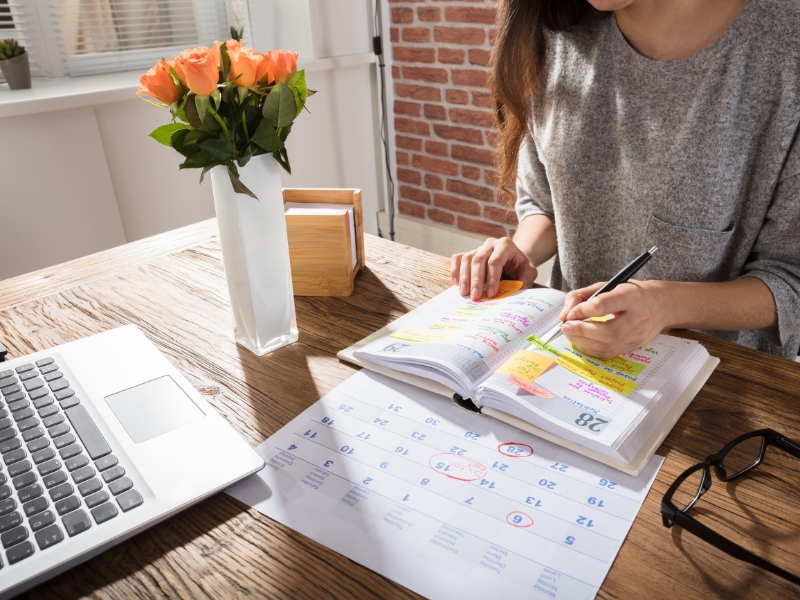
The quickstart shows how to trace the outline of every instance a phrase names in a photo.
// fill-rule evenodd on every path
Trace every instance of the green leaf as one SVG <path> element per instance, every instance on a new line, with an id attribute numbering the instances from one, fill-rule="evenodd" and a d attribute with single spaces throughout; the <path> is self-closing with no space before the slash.
<path id="1" fill-rule="evenodd" d="M 257 200 L 259 200 L 252 191 L 251 191 L 239 180 L 238 173 L 234 165 L 228 165 L 228 172 L 233 188 L 235 192 L 245 194 Z"/>
<path id="2" fill-rule="evenodd" d="M 149 135 L 151 137 L 160 143 L 166 146 L 170 146 L 170 140 L 174 132 L 184 129 L 190 129 L 190 126 L 180 123 L 170 123 L 161 126 L 152 131 Z"/>
<path id="3" fill-rule="evenodd" d="M 227 81 L 230 68 L 230 60 L 227 49 L 227 43 L 222 43 L 220 47 L 221 59 L 221 80 L 217 83 L 221 84 Z"/>
<path id="4" fill-rule="evenodd" d="M 170 145 L 180 153 L 187 157 L 199 150 L 196 146 L 191 146 L 185 141 L 188 134 L 192 133 L 192 129 L 181 129 L 173 133 L 170 140 Z"/>
<path id="5" fill-rule="evenodd" d="M 211 163 L 211 159 L 202 152 L 197 152 L 187 157 L 187 158 L 179 167 L 179 169 L 194 168 L 201 168 L 206 166 Z"/>
<path id="6" fill-rule="evenodd" d="M 208 139 L 199 143 L 199 146 L 203 154 L 204 154 L 213 160 L 224 161 L 230 160 L 234 154 L 226 142 L 216 139 Z"/>
<path id="7" fill-rule="evenodd" d="M 284 148 L 279 151 L 273 152 L 273 156 L 278 163 L 291 175 L 291 168 L 288 159 L 288 155 L 285 148 Z"/>
<path id="8" fill-rule="evenodd" d="M 207 132 L 203 130 L 199 130 L 193 129 L 187 133 L 185 138 L 183 142 L 184 145 L 197 144 L 201 141 L 207 139 L 212 135 Z"/>
<path id="9" fill-rule="evenodd" d="M 287 86 L 282 83 L 277 83 L 265 100 L 262 111 L 263 116 L 267 119 L 274 129 L 281 127 L 285 127 L 291 123 L 296 116 L 296 104 L 293 92 Z"/>
<path id="10" fill-rule="evenodd" d="M 291 131 L 292 127 L 293 124 L 290 124 L 290 125 L 282 129 L 279 134 L 282 141 L 285 142 L 289 135 Z"/>
<path id="11" fill-rule="evenodd" d="M 262 119 L 258 127 L 255 132 L 251 137 L 251 141 L 268 151 L 278 151 L 284 146 L 284 142 L 275 130 L 270 125 L 266 119 Z"/>
<path id="12" fill-rule="evenodd" d="M 201 96 L 195 95 L 195 103 L 197 110 L 198 115 L 201 122 L 205 120 L 205 119 L 209 104 L 209 96 Z"/>
<path id="13" fill-rule="evenodd" d="M 287 83 L 294 95 L 296 106 L 296 117 L 300 114 L 305 106 L 308 94 L 308 91 L 305 74 L 304 70 L 298 70 L 291 75 Z"/>
<path id="14" fill-rule="evenodd" d="M 210 170 L 215 167 L 220 165 L 222 164 L 216 161 L 212 161 L 212 162 L 205 166 L 202 171 L 201 174 L 200 179 L 200 183 L 202 184 L 204 179 L 204 175 Z"/>
<path id="15" fill-rule="evenodd" d="M 187 100 L 184 106 L 184 110 L 186 118 L 193 128 L 197 130 L 204 130 L 212 134 L 218 132 L 220 129 L 219 124 L 208 114 L 205 115 L 205 119 L 200 119 L 195 99 L 197 96 L 193 95 L 187 96 Z"/>

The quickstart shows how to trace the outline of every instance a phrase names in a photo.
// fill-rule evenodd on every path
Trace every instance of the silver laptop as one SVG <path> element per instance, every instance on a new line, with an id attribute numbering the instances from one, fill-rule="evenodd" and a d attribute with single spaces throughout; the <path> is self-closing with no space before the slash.
<path id="1" fill-rule="evenodd" d="M 9 598 L 95 555 L 262 468 L 264 462 L 135 326 L 126 326 L 0 364 L 0 559 L 0 598 Z"/>

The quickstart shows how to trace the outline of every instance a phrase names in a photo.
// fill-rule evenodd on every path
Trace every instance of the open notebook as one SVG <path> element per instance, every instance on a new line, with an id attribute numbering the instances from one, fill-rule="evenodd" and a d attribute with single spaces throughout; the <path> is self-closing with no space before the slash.
<path id="1" fill-rule="evenodd" d="M 580 354 L 563 335 L 550 346 L 541 341 L 557 324 L 566 295 L 558 291 L 544 288 L 521 290 L 521 283 L 503 281 L 498 297 L 475 302 L 462 298 L 454 287 L 337 355 L 342 359 L 452 398 L 462 404 L 633 475 L 637 476 L 718 364 L 698 342 L 660 334 L 651 344 L 619 357 L 603 360 Z"/>

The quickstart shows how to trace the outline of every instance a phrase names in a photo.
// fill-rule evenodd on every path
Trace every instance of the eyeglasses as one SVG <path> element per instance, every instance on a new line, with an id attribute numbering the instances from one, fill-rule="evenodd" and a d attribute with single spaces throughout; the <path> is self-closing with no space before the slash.
<path id="1" fill-rule="evenodd" d="M 748 433 L 738 437 L 729 443 L 719 452 L 706 458 L 703 462 L 695 465 L 683 472 L 670 487 L 661 501 L 661 510 L 664 527 L 670 528 L 674 525 L 678 525 L 719 549 L 734 557 L 762 568 L 795 583 L 800 585 L 800 576 L 788 572 L 731 541 L 694 519 L 688 512 L 711 487 L 712 481 L 710 470 L 712 466 L 718 479 L 724 482 L 730 481 L 747 473 L 762 463 L 768 446 L 773 445 L 800 459 L 800 445 L 771 429 L 763 429 Z"/>

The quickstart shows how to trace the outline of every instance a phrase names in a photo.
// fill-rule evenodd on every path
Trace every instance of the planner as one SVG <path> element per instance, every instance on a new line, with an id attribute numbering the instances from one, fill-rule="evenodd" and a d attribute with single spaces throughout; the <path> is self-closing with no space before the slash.
<path id="1" fill-rule="evenodd" d="M 604 360 L 581 353 L 562 335 L 552 345 L 541 342 L 557 326 L 566 295 L 556 290 L 541 288 L 523 290 L 521 282 L 502 281 L 497 297 L 475 301 L 461 297 L 454 287 L 353 346 L 339 353 L 339 358 L 453 398 L 465 405 L 632 474 L 638 475 L 718 363 L 697 341 L 659 334 L 651 343 L 618 357 Z"/>
<path id="2" fill-rule="evenodd" d="M 497 420 L 463 410 L 434 393 L 363 369 L 328 393 L 256 449 L 268 465 L 257 474 L 228 489 L 227 493 L 257 510 L 365 566 L 431 599 L 537 598 L 585 599 L 595 597 L 650 488 L 664 458 L 653 455 L 638 476 L 628 475 Z M 659 518 L 654 505 L 650 518 Z"/>

